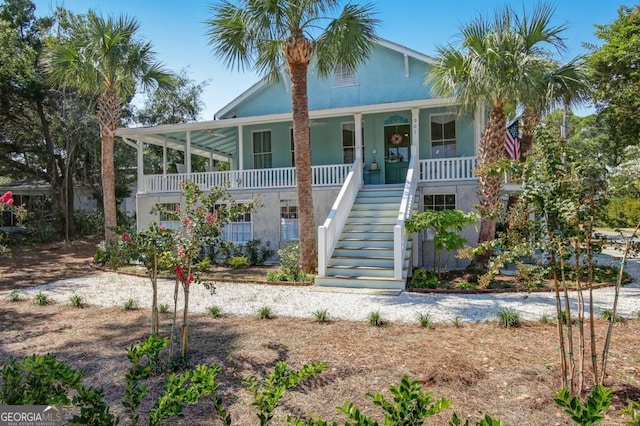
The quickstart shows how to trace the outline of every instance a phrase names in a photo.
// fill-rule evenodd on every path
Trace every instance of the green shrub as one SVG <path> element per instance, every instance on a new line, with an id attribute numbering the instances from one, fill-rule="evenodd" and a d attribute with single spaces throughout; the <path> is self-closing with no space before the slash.
<path id="1" fill-rule="evenodd" d="M 265 307 L 260 308 L 258 312 L 258 317 L 261 319 L 271 319 L 275 318 L 270 307 L 265 306 Z"/>
<path id="2" fill-rule="evenodd" d="M 623 412 L 623 414 L 627 414 L 631 417 L 632 421 L 627 423 L 628 426 L 640 426 L 640 401 L 632 401 Z"/>
<path id="3" fill-rule="evenodd" d="M 511 308 L 501 308 L 497 311 L 496 316 L 500 325 L 508 329 L 520 326 L 520 317 L 519 313 L 515 310 Z"/>
<path id="4" fill-rule="evenodd" d="M 452 325 L 456 328 L 461 328 L 463 325 L 462 319 L 459 316 L 455 316 L 451 321 Z"/>
<path id="5" fill-rule="evenodd" d="M 541 288 L 545 286 L 545 276 L 549 273 L 549 269 L 541 265 L 518 263 L 516 268 L 516 274 L 517 278 L 526 283 L 528 289 L 532 289 L 537 288 Z"/>
<path id="6" fill-rule="evenodd" d="M 229 262 L 229 266 L 234 269 L 244 268 L 249 266 L 249 263 L 246 257 L 242 256 L 238 257 L 234 257 L 230 258 Z"/>
<path id="7" fill-rule="evenodd" d="M 84 306 L 83 300 L 81 296 L 76 294 L 74 294 L 70 296 L 70 305 L 76 308 L 82 309 Z"/>
<path id="8" fill-rule="evenodd" d="M 428 272 L 425 268 L 421 267 L 414 270 L 411 279 L 410 287 L 415 288 L 426 288 L 433 289 L 437 288 L 440 283 L 436 275 L 435 271 L 429 270 Z"/>
<path id="9" fill-rule="evenodd" d="M 160 303 L 158 309 L 159 313 L 165 314 L 169 312 L 169 306 L 168 304 Z"/>
<path id="10" fill-rule="evenodd" d="M 602 414 L 610 407 L 613 401 L 612 389 L 606 388 L 598 384 L 592 389 L 591 393 L 583 403 L 576 397 L 571 397 L 570 391 L 565 388 L 556 392 L 554 400 L 557 405 L 564 410 L 565 414 L 569 415 L 576 424 L 584 426 L 590 426 L 603 420 Z"/>
<path id="11" fill-rule="evenodd" d="M 275 250 L 269 247 L 263 246 L 260 239 L 255 239 L 245 242 L 243 249 L 243 254 L 247 259 L 250 265 L 264 265 L 266 261 L 270 259 L 275 253 Z"/>
<path id="12" fill-rule="evenodd" d="M 196 267 L 199 272 L 208 272 L 211 266 L 211 261 L 210 259 L 205 257 L 205 258 L 198 263 L 197 263 Z"/>
<path id="13" fill-rule="evenodd" d="M 22 294 L 17 290 L 13 290 L 6 296 L 9 301 L 13 302 L 17 302 L 21 300 L 22 298 Z"/>
<path id="14" fill-rule="evenodd" d="M 607 205 L 605 211 L 607 223 L 611 226 L 616 227 L 634 227 L 640 220 L 640 198 L 628 196 L 626 197 L 611 199 Z"/>
<path id="15" fill-rule="evenodd" d="M 39 291 L 34 297 L 34 303 L 41 306 L 44 305 L 48 305 L 50 302 L 48 295 L 47 295 L 41 291 Z"/>
<path id="16" fill-rule="evenodd" d="M 388 321 L 384 320 L 381 315 L 379 311 L 374 311 L 369 314 L 367 319 L 368 319 L 369 324 L 376 327 L 384 327 L 388 325 Z"/>
<path id="17" fill-rule="evenodd" d="M 600 314 L 602 319 L 615 323 L 617 323 L 624 322 L 624 318 L 621 315 L 617 314 L 613 318 L 613 311 L 610 309 L 603 309 Z"/>
<path id="18" fill-rule="evenodd" d="M 221 309 L 217 306 L 212 306 L 207 309 L 207 312 L 212 318 L 216 318 L 220 317 L 221 313 Z"/>
<path id="19" fill-rule="evenodd" d="M 322 323 L 326 323 L 330 322 L 329 315 L 328 311 L 326 309 L 322 310 L 319 310 L 314 312 L 314 317 L 317 322 Z"/>
<path id="20" fill-rule="evenodd" d="M 281 270 L 269 270 L 271 271 L 267 271 L 266 278 L 266 280 L 270 282 L 289 281 L 289 278 L 285 272 Z"/>
<path id="21" fill-rule="evenodd" d="M 123 305 L 123 309 L 126 311 L 130 311 L 139 309 L 139 307 L 138 303 L 135 299 L 131 298 L 129 298 Z"/>
<path id="22" fill-rule="evenodd" d="M 456 284 L 456 288 L 463 290 L 474 290 L 478 288 L 477 284 L 470 283 L 467 281 L 461 281 L 457 283 Z"/>
<path id="23" fill-rule="evenodd" d="M 422 327 L 426 328 L 431 330 L 435 328 L 435 325 L 432 318 L 432 315 L 428 313 L 422 313 L 424 314 L 419 314 L 419 322 Z"/>

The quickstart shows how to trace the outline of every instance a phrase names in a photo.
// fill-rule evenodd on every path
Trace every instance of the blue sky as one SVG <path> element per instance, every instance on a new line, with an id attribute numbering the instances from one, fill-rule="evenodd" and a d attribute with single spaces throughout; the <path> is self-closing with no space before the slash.
<path id="1" fill-rule="evenodd" d="M 104 15 L 126 14 L 137 19 L 141 27 L 141 36 L 151 41 L 157 53 L 157 58 L 170 69 L 176 71 L 187 67 L 191 78 L 197 81 L 210 80 L 203 96 L 205 107 L 201 118 L 209 120 L 221 108 L 257 81 L 259 76 L 249 71 L 241 72 L 227 69 L 213 55 L 207 43 L 206 26 L 202 22 L 210 16 L 210 7 L 215 0 L 35 0 L 36 14 L 40 16 L 48 14 L 57 6 L 62 6 L 76 13 L 85 13 L 90 8 Z M 474 0 L 385 0 L 376 2 L 377 18 L 382 20 L 377 35 L 428 55 L 435 55 L 436 47 L 454 40 L 460 26 L 470 20 L 478 13 L 491 13 L 495 8 L 504 6 L 505 1 L 485 0 L 481 2 Z M 556 6 L 556 24 L 566 23 L 568 27 L 564 34 L 568 50 L 564 57 L 569 58 L 587 52 L 582 46 L 583 42 L 600 44 L 594 33 L 594 24 L 606 24 L 614 20 L 621 5 L 632 5 L 634 2 L 622 2 L 614 0 L 558 0 L 551 3 Z M 536 2 L 530 0 L 506 2 L 521 11 L 523 4 L 529 11 Z"/>

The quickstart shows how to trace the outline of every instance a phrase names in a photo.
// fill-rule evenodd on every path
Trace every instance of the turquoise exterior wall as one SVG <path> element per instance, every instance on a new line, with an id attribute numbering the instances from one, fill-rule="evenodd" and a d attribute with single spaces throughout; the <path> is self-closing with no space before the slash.
<path id="1" fill-rule="evenodd" d="M 404 55 L 398 52 L 376 44 L 372 51 L 369 61 L 360 67 L 356 74 L 356 86 L 334 87 L 333 76 L 320 80 L 315 72 L 314 68 L 310 67 L 308 77 L 309 110 L 318 110 L 353 106 L 433 98 L 428 87 L 424 83 L 427 66 L 425 62 L 409 57 L 409 76 L 406 75 Z M 291 112 L 291 96 L 287 82 L 281 80 L 267 85 L 235 107 L 235 117 L 247 117 Z"/>

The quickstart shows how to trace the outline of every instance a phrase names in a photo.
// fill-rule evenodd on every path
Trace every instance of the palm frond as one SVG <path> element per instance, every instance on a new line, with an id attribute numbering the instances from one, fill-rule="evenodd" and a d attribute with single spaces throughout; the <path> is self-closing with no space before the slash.
<path id="1" fill-rule="evenodd" d="M 348 71 L 353 71 L 368 58 L 373 44 L 376 40 L 375 30 L 380 21 L 375 18 L 374 5 L 368 4 L 361 6 L 349 4 L 344 7 L 340 16 L 330 22 L 323 34 L 315 41 L 314 45 L 318 75 L 322 78 L 330 75 L 338 64 Z"/>

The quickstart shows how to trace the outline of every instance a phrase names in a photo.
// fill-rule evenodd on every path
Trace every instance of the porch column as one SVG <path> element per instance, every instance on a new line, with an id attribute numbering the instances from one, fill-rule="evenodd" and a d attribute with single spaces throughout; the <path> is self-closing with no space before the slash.
<path id="1" fill-rule="evenodd" d="M 186 138 L 185 160 L 185 164 L 186 172 L 191 174 L 191 131 L 187 129 Z"/>
<path id="2" fill-rule="evenodd" d="M 416 160 L 419 160 L 419 129 L 420 125 L 419 118 L 419 108 L 413 108 L 411 111 L 412 116 L 412 120 L 411 151 L 411 156 L 416 158 Z"/>
<path id="3" fill-rule="evenodd" d="M 363 143 L 362 138 L 362 113 L 354 113 L 354 120 L 355 130 L 354 134 L 355 138 L 355 158 L 362 161 L 362 147 Z"/>
<path id="4" fill-rule="evenodd" d="M 144 143 L 144 139 L 139 139 L 137 142 L 137 193 L 141 192 L 143 188 L 144 178 L 144 164 L 143 157 Z M 145 191 L 146 193 L 146 188 Z"/>
<path id="5" fill-rule="evenodd" d="M 243 151 L 244 151 L 243 146 L 244 145 L 243 140 L 243 126 L 239 124 L 238 129 L 238 145 L 239 143 L 238 150 L 238 170 L 244 170 L 244 163 L 243 156 L 244 158 Z"/>
<path id="6" fill-rule="evenodd" d="M 162 174 L 165 175 L 167 174 L 167 139 L 165 138 L 163 138 L 163 169 Z"/>

